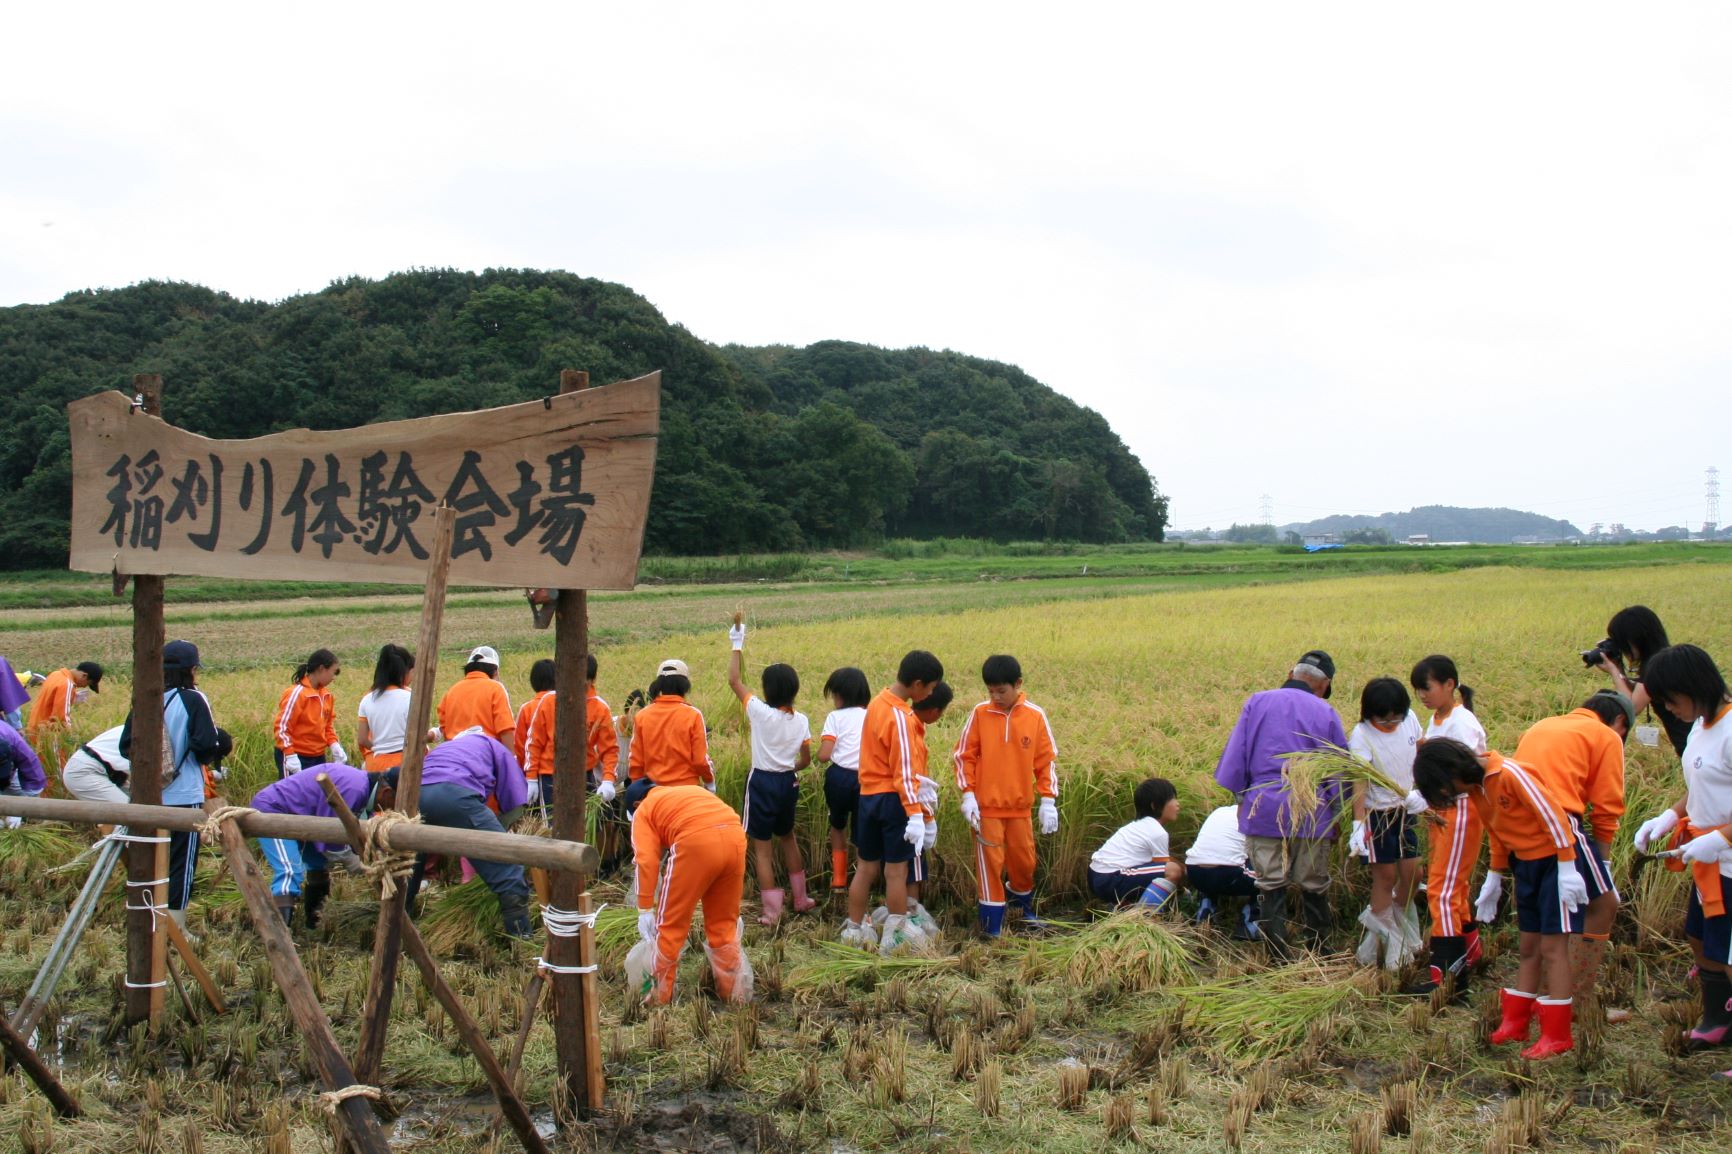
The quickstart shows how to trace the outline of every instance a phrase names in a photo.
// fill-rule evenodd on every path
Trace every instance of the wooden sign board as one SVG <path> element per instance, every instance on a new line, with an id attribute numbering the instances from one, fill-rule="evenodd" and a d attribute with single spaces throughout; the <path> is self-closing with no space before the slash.
<path id="1" fill-rule="evenodd" d="M 425 584 L 433 508 L 442 501 L 457 510 L 449 573 L 452 584 L 626 590 L 634 585 L 652 485 L 659 423 L 660 373 L 516 405 L 324 432 L 296 429 L 249 440 L 220 441 L 200 437 L 140 411 L 119 391 L 90 396 L 69 405 L 74 481 L 70 568 L 124 574 L 183 574 L 262 579 Z"/>

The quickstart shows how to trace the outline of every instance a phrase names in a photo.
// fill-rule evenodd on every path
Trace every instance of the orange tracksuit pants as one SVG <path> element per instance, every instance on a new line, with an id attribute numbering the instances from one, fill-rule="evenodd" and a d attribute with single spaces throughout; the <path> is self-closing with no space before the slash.
<path id="1" fill-rule="evenodd" d="M 1427 896 L 1432 923 L 1432 935 L 1438 937 L 1462 936 L 1472 918 L 1470 884 L 1484 838 L 1481 819 L 1467 798 L 1463 797 L 1436 813 L 1443 819 L 1443 826 L 1430 825 Z"/>
<path id="2" fill-rule="evenodd" d="M 1019 817 L 995 817 L 982 815 L 979 830 L 975 840 L 977 858 L 976 867 L 980 903 L 988 905 L 1004 905 L 1006 898 L 1006 874 L 1009 889 L 1019 895 L 1028 895 L 1034 888 L 1036 857 L 1032 817 L 1026 814 Z"/>
<path id="3" fill-rule="evenodd" d="M 746 839 L 743 828 L 735 824 L 713 827 L 677 840 L 665 857 L 657 903 L 657 954 L 654 972 L 654 1000 L 662 1005 L 671 1001 L 680 957 L 691 931 L 693 914 L 701 902 L 703 909 L 705 938 L 716 962 L 717 993 L 724 1001 L 732 999 L 733 974 L 739 969 L 738 923 L 745 871 Z"/>

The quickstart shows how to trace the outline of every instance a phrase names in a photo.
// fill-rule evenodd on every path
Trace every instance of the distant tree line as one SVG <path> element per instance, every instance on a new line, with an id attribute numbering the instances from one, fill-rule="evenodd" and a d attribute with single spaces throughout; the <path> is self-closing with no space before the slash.
<path id="1" fill-rule="evenodd" d="M 852 546 L 891 536 L 1111 542 L 1162 539 L 1167 499 L 1106 421 L 1013 367 L 955 353 L 824 342 L 804 348 L 712 346 L 667 321 L 645 300 L 625 287 L 561 272 L 417 270 L 373 281 L 356 278 L 274 304 L 242 300 L 191 284 L 150 282 L 119 290 L 76 292 L 53 304 L 0 309 L 0 387 L 6 419 L 0 426 L 0 482 L 11 496 L 0 524 L 0 568 L 52 567 L 65 564 L 71 504 L 66 404 L 101 389 L 128 389 L 136 371 L 164 375 L 166 419 L 212 438 L 246 438 L 288 428 L 336 428 L 521 402 L 555 390 L 561 368 L 585 368 L 597 384 L 663 369 L 662 429 L 646 546 L 651 552 L 693 554 Z"/>

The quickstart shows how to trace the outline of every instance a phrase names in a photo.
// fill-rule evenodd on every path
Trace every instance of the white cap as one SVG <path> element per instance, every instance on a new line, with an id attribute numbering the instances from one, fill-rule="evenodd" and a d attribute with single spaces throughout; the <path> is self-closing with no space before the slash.
<path id="1" fill-rule="evenodd" d="M 489 646 L 479 646 L 471 651 L 468 659 L 470 663 L 479 662 L 496 666 L 500 665 L 500 660 L 497 651 Z"/>
<path id="2" fill-rule="evenodd" d="M 668 659 L 661 663 L 657 671 L 657 675 L 674 674 L 689 679 L 689 669 L 684 661 L 677 659 Z"/>

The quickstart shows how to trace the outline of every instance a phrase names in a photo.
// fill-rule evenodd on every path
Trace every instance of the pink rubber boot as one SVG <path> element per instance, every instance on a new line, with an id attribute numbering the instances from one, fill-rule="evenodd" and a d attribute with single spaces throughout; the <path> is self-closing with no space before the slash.
<path id="1" fill-rule="evenodd" d="M 816 907 L 817 902 L 809 897 L 807 891 L 806 876 L 804 871 L 790 873 L 788 880 L 793 899 L 792 905 L 795 912 L 800 913 L 806 912 Z"/>
<path id="2" fill-rule="evenodd" d="M 778 922 L 782 912 L 784 901 L 784 891 L 779 888 L 761 891 L 762 912 L 758 919 L 759 924 L 767 926 L 775 926 Z"/>

